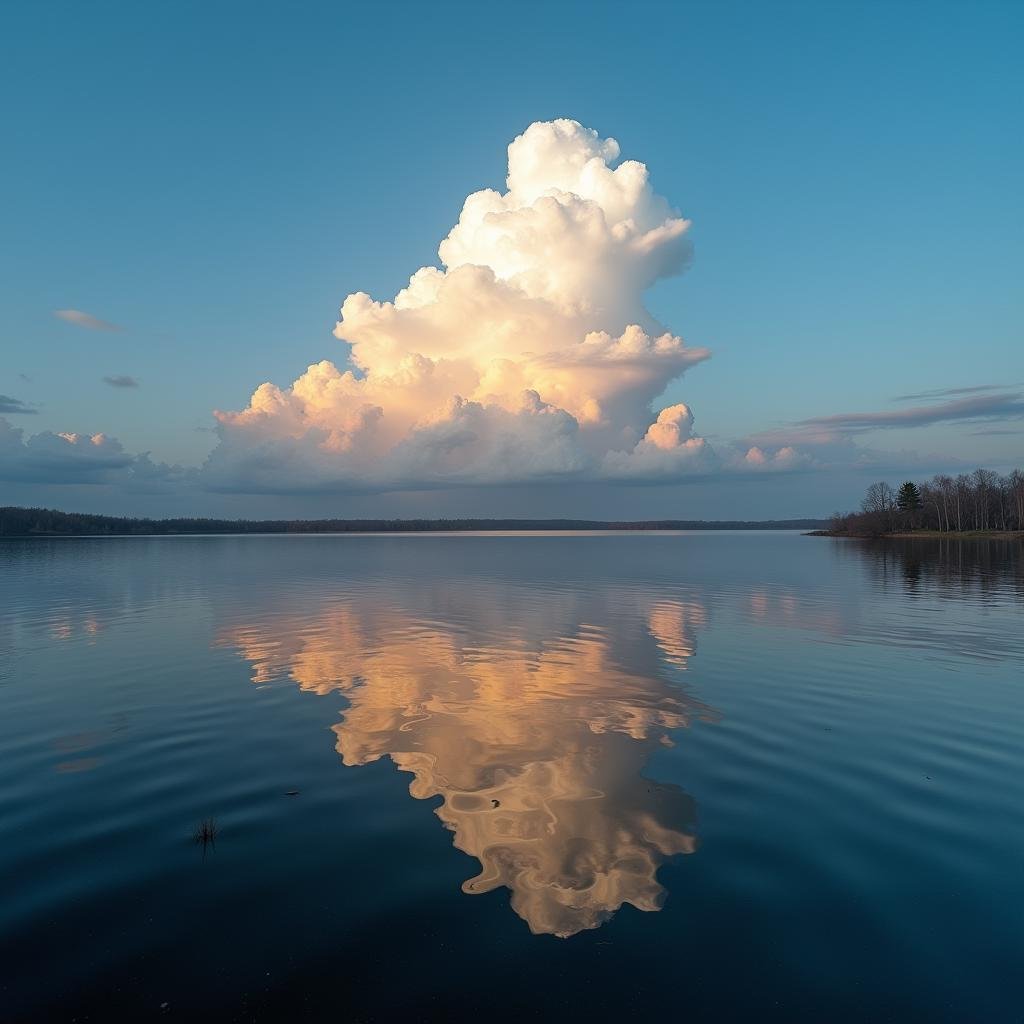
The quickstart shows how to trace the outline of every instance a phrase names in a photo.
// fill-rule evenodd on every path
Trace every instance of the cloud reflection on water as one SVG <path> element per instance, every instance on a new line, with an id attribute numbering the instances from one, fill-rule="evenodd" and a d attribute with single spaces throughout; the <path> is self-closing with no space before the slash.
<path id="1" fill-rule="evenodd" d="M 482 893 L 503 886 L 511 891 L 511 906 L 535 933 L 567 936 L 598 926 L 626 902 L 646 912 L 659 909 L 666 895 L 655 874 L 666 858 L 695 850 L 696 803 L 676 785 L 653 782 L 641 774 L 651 754 L 694 720 L 714 721 L 716 714 L 672 681 L 695 654 L 695 635 L 708 619 L 702 603 L 628 592 L 566 612 L 558 594 L 490 594 L 495 585 L 474 581 L 473 587 L 431 593 L 428 616 L 405 610 L 378 594 L 324 604 L 313 614 L 289 612 L 223 628 L 217 644 L 234 648 L 251 663 L 255 684 L 288 677 L 306 691 L 343 693 L 350 703 L 336 727 L 337 749 L 346 766 L 366 765 L 385 756 L 414 777 L 409 790 L 416 799 L 443 798 L 435 813 L 454 834 L 454 846 L 479 860 L 482 870 L 462 885 L 466 893 Z M 504 622 L 494 622 L 494 608 L 503 608 Z M 444 621 L 433 618 L 444 607 Z"/>

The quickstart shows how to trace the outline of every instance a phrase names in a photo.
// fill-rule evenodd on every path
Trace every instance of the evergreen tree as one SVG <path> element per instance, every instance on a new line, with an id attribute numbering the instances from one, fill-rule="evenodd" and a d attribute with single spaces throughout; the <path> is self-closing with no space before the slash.
<path id="1" fill-rule="evenodd" d="M 918 512 L 922 509 L 923 505 L 920 491 L 916 484 L 911 481 L 905 481 L 897 493 L 896 501 L 897 507 L 902 515 L 906 517 L 911 528 L 915 527 Z"/>
<path id="2" fill-rule="evenodd" d="M 900 511 L 904 513 L 913 513 L 919 511 L 922 507 L 922 501 L 920 491 L 916 484 L 911 481 L 907 481 L 902 484 L 897 494 L 897 505 Z"/>

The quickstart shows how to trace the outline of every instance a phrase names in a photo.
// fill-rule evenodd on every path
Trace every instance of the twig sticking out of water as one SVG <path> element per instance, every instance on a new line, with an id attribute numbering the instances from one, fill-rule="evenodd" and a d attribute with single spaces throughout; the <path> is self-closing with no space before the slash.
<path id="1" fill-rule="evenodd" d="M 202 847 L 204 858 L 208 847 L 215 847 L 216 840 L 218 832 L 218 827 L 216 821 L 212 816 L 208 818 L 203 819 L 193 832 L 193 842 Z"/>

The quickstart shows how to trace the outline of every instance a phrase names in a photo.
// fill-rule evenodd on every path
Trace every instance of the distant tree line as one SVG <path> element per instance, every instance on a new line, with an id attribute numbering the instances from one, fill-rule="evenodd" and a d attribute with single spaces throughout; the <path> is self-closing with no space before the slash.
<path id="1" fill-rule="evenodd" d="M 668 520 L 617 522 L 559 519 L 535 520 L 504 519 L 362 520 L 325 519 L 317 520 L 226 520 L 202 518 L 146 519 L 72 513 L 37 508 L 0 507 L 0 536 L 98 536 L 204 534 L 450 532 L 509 530 L 599 530 L 774 529 L 815 529 L 825 525 L 824 521 L 815 519 L 759 521 L 698 521 Z"/>
<path id="2" fill-rule="evenodd" d="M 859 536 L 878 536 L 889 533 L 920 530 L 954 533 L 1001 531 L 1024 531 L 1024 472 L 1017 468 L 1005 476 L 980 468 L 971 473 L 954 477 L 940 474 L 921 484 L 906 480 L 897 490 L 884 481 L 871 484 L 862 502 L 860 512 L 836 513 L 832 518 L 829 532 Z"/>

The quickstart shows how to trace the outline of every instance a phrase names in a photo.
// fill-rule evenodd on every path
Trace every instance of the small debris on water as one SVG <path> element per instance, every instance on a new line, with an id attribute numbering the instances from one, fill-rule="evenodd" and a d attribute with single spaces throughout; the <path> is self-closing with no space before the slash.
<path id="1" fill-rule="evenodd" d="M 217 823 L 213 817 L 209 817 L 200 822 L 194 831 L 192 838 L 194 843 L 201 846 L 205 858 L 208 847 L 215 847 L 218 830 Z"/>
<path id="2" fill-rule="evenodd" d="M 299 794 L 299 790 L 294 789 L 286 791 L 285 795 L 290 797 L 295 796 Z"/>

